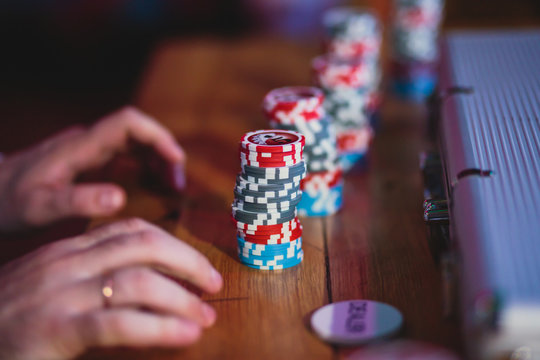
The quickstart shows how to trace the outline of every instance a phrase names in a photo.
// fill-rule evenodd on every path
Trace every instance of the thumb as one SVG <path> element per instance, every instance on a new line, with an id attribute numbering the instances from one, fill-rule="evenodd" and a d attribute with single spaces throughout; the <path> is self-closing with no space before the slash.
<path id="1" fill-rule="evenodd" d="M 32 201 L 29 202 L 28 213 L 25 217 L 34 225 L 43 225 L 49 222 L 73 216 L 82 216 L 87 217 L 111 215 L 122 208 L 125 204 L 126 200 L 126 196 L 124 190 L 119 186 L 112 184 L 79 184 L 75 185 L 68 185 L 60 188 L 34 192 Z"/>

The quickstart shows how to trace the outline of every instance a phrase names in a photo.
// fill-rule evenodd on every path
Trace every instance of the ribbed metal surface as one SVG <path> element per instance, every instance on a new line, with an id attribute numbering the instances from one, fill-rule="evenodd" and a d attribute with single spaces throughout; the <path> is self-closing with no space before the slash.
<path id="1" fill-rule="evenodd" d="M 444 106 L 444 113 L 455 116 L 443 116 L 443 132 L 450 180 L 455 180 L 459 172 L 467 168 L 476 168 L 494 171 L 494 176 L 479 178 L 474 185 L 474 198 L 467 199 L 463 196 L 456 200 L 454 211 L 465 213 L 478 210 L 483 213 L 469 216 L 455 216 L 460 222 L 480 221 L 484 224 L 456 224 L 463 250 L 467 252 L 468 242 L 479 242 L 473 247 L 482 251 L 478 264 L 474 264 L 474 258 L 466 257 L 466 271 L 472 271 L 476 268 L 484 277 L 485 284 L 472 284 L 471 287 L 489 287 L 503 298 L 503 308 L 530 305 L 540 307 L 540 31 L 516 31 L 512 32 L 452 32 L 446 38 L 447 62 L 447 77 L 443 82 L 443 86 L 471 86 L 474 90 L 472 94 L 455 96 Z M 458 229 L 472 229 L 477 229 L 466 233 Z M 459 188 L 464 180 L 459 180 L 455 188 Z M 466 180 L 462 186 L 469 186 Z M 471 201 L 478 202 L 473 207 Z"/>

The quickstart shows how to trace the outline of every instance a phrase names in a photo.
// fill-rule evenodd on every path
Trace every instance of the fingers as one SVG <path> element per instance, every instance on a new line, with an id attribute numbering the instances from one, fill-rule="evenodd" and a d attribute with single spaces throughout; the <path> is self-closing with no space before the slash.
<path id="1" fill-rule="evenodd" d="M 120 307 L 145 308 L 157 313 L 173 315 L 190 321 L 202 327 L 208 327 L 214 324 L 216 317 L 216 313 L 214 309 L 199 298 L 172 280 L 157 272 L 147 267 L 138 266 L 118 270 L 108 275 L 100 276 L 74 284 L 60 296 L 56 294 L 55 299 L 60 305 L 65 307 L 76 306 L 72 309 L 72 313 L 84 313 L 104 307 L 104 299 L 101 293 L 105 278 L 111 281 L 112 294 L 107 305 L 114 308 Z"/>
<path id="2" fill-rule="evenodd" d="M 222 279 L 220 275 L 203 255 L 190 246 L 156 227 L 149 227 L 145 229 L 131 234 L 122 234 L 112 237 L 78 253 L 76 261 L 82 269 L 86 269 L 85 274 L 93 274 L 94 276 L 112 271 L 118 268 L 143 264 L 156 267 L 178 278 L 187 280 L 206 292 L 214 293 L 220 290 L 222 286 Z"/>
<path id="3" fill-rule="evenodd" d="M 92 312 L 79 316 L 76 320 L 75 327 L 85 347 L 96 346 L 128 346 L 137 347 L 160 346 L 182 346 L 194 343 L 201 335 L 201 328 L 196 324 L 188 320 L 172 316 L 153 314 L 130 309 L 105 309 Z"/>
<path id="4" fill-rule="evenodd" d="M 114 153 L 125 148 L 128 144 L 128 140 L 132 139 L 144 144 L 151 146 L 167 160 L 173 164 L 178 163 L 183 163 L 185 160 L 185 155 L 183 150 L 169 131 L 155 120 L 138 110 L 132 107 L 127 107 L 117 112 L 112 114 L 101 120 L 89 130 L 88 135 L 79 144 L 72 158 L 71 167 L 77 170 L 83 170 L 103 163 L 109 159 Z"/>
<path id="5" fill-rule="evenodd" d="M 71 216 L 88 216 L 86 217 L 111 215 L 123 207 L 126 201 L 126 196 L 124 191 L 121 187 L 111 184 L 79 184 L 77 185 L 68 185 L 58 188 L 47 187 L 43 186 L 33 190 L 30 194 L 24 211 L 25 221 L 30 224 L 35 225 L 42 225 L 60 218 Z"/>

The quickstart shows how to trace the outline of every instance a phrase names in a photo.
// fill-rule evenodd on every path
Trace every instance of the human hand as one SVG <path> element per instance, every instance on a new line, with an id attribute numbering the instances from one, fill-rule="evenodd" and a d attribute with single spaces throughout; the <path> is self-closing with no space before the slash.
<path id="1" fill-rule="evenodd" d="M 152 146 L 164 159 L 176 166 L 177 183 L 183 183 L 183 166 L 185 159 L 183 151 L 174 139 L 171 133 L 151 118 L 134 108 L 128 107 L 104 118 L 88 129 L 74 128 L 59 134 L 28 150 L 6 158 L 0 165 L 0 230 L 11 230 L 27 226 L 40 226 L 69 216 L 104 216 L 112 214 L 124 206 L 126 194 L 121 187 L 109 183 L 73 184 L 77 174 L 104 164 L 112 158 L 114 154 L 127 148 L 130 139 Z"/>
<path id="2" fill-rule="evenodd" d="M 176 347 L 191 344 L 199 338 L 202 329 L 212 325 L 216 318 L 216 313 L 211 307 L 164 274 L 188 281 L 206 292 L 215 293 L 222 287 L 222 278 L 202 254 L 157 227 L 138 219 L 130 219 L 103 226 L 82 235 L 49 244 L 1 268 L 0 273 L 0 359 L 19 360 L 69 359 L 78 356 L 90 347 L 104 347 L 119 346 L 142 347 L 155 346 Z M 108 299 L 104 294 L 112 293 Z"/>

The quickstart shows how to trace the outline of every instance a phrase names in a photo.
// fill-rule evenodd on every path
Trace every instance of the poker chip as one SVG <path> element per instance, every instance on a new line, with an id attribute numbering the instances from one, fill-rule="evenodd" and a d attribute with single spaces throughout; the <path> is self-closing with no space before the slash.
<path id="1" fill-rule="evenodd" d="M 271 130 L 257 130 L 259 131 L 250 132 L 244 135 L 241 140 L 240 145 L 244 149 L 255 152 L 280 152 L 301 151 L 305 143 L 304 137 L 300 134 L 289 131 Z"/>
<path id="2" fill-rule="evenodd" d="M 354 88 L 371 88 L 377 79 L 377 63 L 362 57 L 341 57 L 330 54 L 325 54 L 315 57 L 312 61 L 312 68 L 318 85 L 325 89 Z"/>
<path id="3" fill-rule="evenodd" d="M 304 255 L 303 250 L 301 250 L 291 259 L 278 260 L 276 259 L 268 260 L 253 258 L 241 258 L 242 263 L 250 267 L 262 270 L 276 270 L 288 268 L 295 266 L 301 263 L 303 259 Z"/>
<path id="4" fill-rule="evenodd" d="M 339 140 L 348 137 L 373 124 L 378 108 L 378 89 L 381 79 L 381 72 L 379 64 L 379 58 L 382 36 L 382 29 L 381 24 L 374 12 L 368 9 L 359 7 L 337 7 L 328 10 L 323 16 L 323 24 L 326 34 L 326 47 L 327 53 L 314 58 L 312 62 L 312 67 L 315 83 L 321 87 L 325 95 L 323 106 L 334 127 L 338 141 L 337 148 L 342 167 L 347 171 L 352 167 L 350 161 L 354 160 L 353 156 L 343 155 L 353 153 L 365 153 L 365 142 L 355 141 L 347 141 L 347 149 L 343 149 L 343 141 L 339 144 Z M 311 158 L 309 153 L 305 155 L 308 164 L 308 173 L 330 171 L 324 159 Z M 310 169 L 309 165 L 310 161 L 314 161 Z"/>
<path id="5" fill-rule="evenodd" d="M 329 118 L 325 114 L 323 106 L 324 101 L 324 92 L 320 89 L 313 87 L 287 87 L 273 90 L 266 95 L 263 104 L 263 110 L 273 128 L 281 130 L 295 131 L 302 134 L 305 138 L 304 157 L 308 176 L 314 173 L 334 173 L 338 170 L 341 175 L 339 154 L 337 147 L 336 133 Z M 315 211 L 304 211 L 300 214 L 306 216 L 321 216 L 322 210 Z M 333 200 L 325 208 L 335 210 L 336 205 L 343 202 Z M 302 202 L 305 206 L 315 203 L 312 201 L 300 200 L 297 205 L 300 210 Z M 244 206 L 245 209 L 255 210 L 253 206 Z M 320 201 L 328 201 L 331 199 L 320 197 Z M 340 190 L 336 188 L 332 193 Z M 320 191 L 317 195 L 324 195 Z"/>
<path id="6" fill-rule="evenodd" d="M 366 152 L 356 152 L 344 153 L 340 154 L 340 162 L 341 166 L 344 171 L 350 171 L 353 167 L 363 169 L 367 167 L 367 149 Z"/>
<path id="7" fill-rule="evenodd" d="M 343 57 L 360 56 L 368 58 L 378 58 L 382 37 L 382 32 L 380 23 L 374 12 L 366 8 L 356 7 L 338 7 L 328 10 L 323 16 L 322 22 L 327 35 L 326 42 L 327 52 Z"/>
<path id="8" fill-rule="evenodd" d="M 406 99 L 418 101 L 423 101 L 435 90 L 437 82 L 437 69 L 434 63 L 415 61 L 404 61 L 392 60 L 390 68 L 390 87 L 394 94 Z"/>
<path id="9" fill-rule="evenodd" d="M 302 237 L 302 229 L 298 229 L 293 231 L 289 233 L 279 234 L 255 235 L 247 235 L 240 231 L 237 232 L 237 237 L 242 239 L 245 241 L 252 243 L 265 245 L 276 244 L 280 244 L 289 243 L 298 239 Z"/>
<path id="10" fill-rule="evenodd" d="M 302 198 L 297 207 L 299 216 L 328 216 L 334 214 L 342 208 L 343 204 L 343 182 L 342 180 L 334 186 L 328 187 L 324 182 L 318 183 L 312 180 L 315 184 L 308 182 L 305 183 L 309 190 L 304 192 Z"/>
<path id="11" fill-rule="evenodd" d="M 307 123 L 320 118 L 324 115 L 321 105 L 324 98 L 323 92 L 319 89 L 312 87 L 285 87 L 272 90 L 265 97 L 263 101 L 263 110 L 268 118 L 275 119 L 280 123 L 290 125 L 300 122 L 305 122 Z"/>
<path id="12" fill-rule="evenodd" d="M 258 213 L 273 213 L 282 214 L 288 211 L 294 210 L 301 198 L 299 198 L 292 202 L 274 203 L 260 204 L 243 202 L 237 199 L 234 200 L 233 204 L 236 208 L 240 210 Z"/>
<path id="13" fill-rule="evenodd" d="M 240 188 L 254 191 L 263 192 L 272 192 L 293 191 L 297 191 L 300 181 L 294 182 L 281 181 L 273 184 L 258 184 L 250 181 L 242 176 L 242 174 L 239 174 L 236 179 L 236 188 Z"/>
<path id="14" fill-rule="evenodd" d="M 262 168 L 255 165 L 253 166 L 248 165 L 242 166 L 243 173 L 247 175 L 255 176 L 267 179 L 288 179 L 294 176 L 298 175 L 302 175 L 305 171 L 305 165 L 302 160 L 300 163 L 289 166 L 285 165 L 281 167 L 273 168 Z"/>
<path id="15" fill-rule="evenodd" d="M 298 238 L 288 243 L 272 245 L 271 246 L 263 244 L 253 243 L 239 237 L 237 238 L 238 244 L 238 248 L 243 251 L 254 252 L 252 253 L 264 255 L 268 253 L 273 254 L 271 253 L 282 252 L 283 250 L 287 250 L 292 247 L 296 247 L 300 249 L 302 245 L 302 237 Z"/>
<path id="16" fill-rule="evenodd" d="M 246 223 L 235 219 L 232 219 L 238 230 L 249 231 L 276 231 L 279 233 L 282 229 L 295 228 L 299 223 L 298 219 L 294 219 L 290 221 L 278 224 L 270 225 L 264 225 L 264 226 Z"/>
<path id="17" fill-rule="evenodd" d="M 239 261 L 246 266 L 262 270 L 275 270 L 288 268 L 299 264 L 303 260 L 302 241 L 302 228 L 297 217 L 296 205 L 300 202 L 302 195 L 299 184 L 306 174 L 306 165 L 303 160 L 305 136 L 293 131 L 276 129 L 278 130 L 261 130 L 247 133 L 241 139 L 239 146 L 239 154 L 241 170 L 236 179 L 234 190 L 234 200 L 231 205 L 233 221 L 236 226 Z M 320 107 L 323 98 L 312 101 L 303 96 L 301 110 L 271 104 L 271 98 L 268 99 L 267 110 L 274 113 L 291 116 L 294 111 L 300 111 L 308 118 L 313 115 L 307 114 L 312 110 L 318 110 L 313 107 L 314 101 Z M 276 97 L 286 99 L 292 94 L 278 94 Z"/>
<path id="18" fill-rule="evenodd" d="M 285 264 L 275 265 L 276 266 L 260 265 L 256 265 L 248 263 L 244 263 L 244 266 L 245 265 L 252 268 L 260 270 L 280 270 L 293 267 L 298 265 L 302 262 L 303 258 L 303 251 L 300 256 L 294 261 L 289 262 Z"/>
<path id="19" fill-rule="evenodd" d="M 397 309 L 390 305 L 379 302 L 367 300 L 349 300 L 330 304 L 320 308 L 314 312 L 311 318 L 311 326 L 314 332 L 323 340 L 332 344 L 347 345 L 359 345 L 389 337 L 397 333 L 401 328 L 403 321 L 403 316 Z"/>
<path id="20" fill-rule="evenodd" d="M 292 184 L 292 186 L 298 186 L 305 175 L 305 172 L 299 175 L 294 175 L 289 178 L 270 179 L 260 175 L 249 175 L 243 174 L 242 177 L 249 182 L 254 184 L 265 185 L 277 185 Z"/>
<path id="21" fill-rule="evenodd" d="M 407 61 L 433 62 L 437 60 L 438 54 L 438 37 L 444 4 L 444 0 L 394 0 L 393 4 L 394 11 L 392 25 L 391 50 L 392 58 L 398 60 Z"/>
<path id="22" fill-rule="evenodd" d="M 242 200 L 246 202 L 262 203 L 275 202 L 281 202 L 287 200 L 293 200 L 296 198 L 301 196 L 302 192 L 297 188 L 293 188 L 292 190 L 270 191 L 265 191 L 263 192 L 250 190 L 236 186 L 235 185 L 234 192 L 235 196 Z"/>

